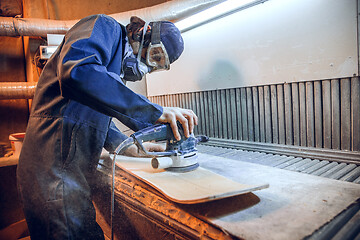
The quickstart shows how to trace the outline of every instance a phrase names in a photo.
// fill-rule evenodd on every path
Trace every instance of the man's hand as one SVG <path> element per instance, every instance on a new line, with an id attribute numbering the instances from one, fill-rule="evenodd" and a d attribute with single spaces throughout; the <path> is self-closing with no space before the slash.
<path id="1" fill-rule="evenodd" d="M 165 146 L 161 144 L 154 143 L 148 142 L 144 142 L 143 145 L 146 151 L 151 152 L 164 152 L 165 150 Z M 131 145 L 124 151 L 123 155 L 133 157 L 146 157 L 143 153 L 138 151 L 138 149 L 136 145 Z"/>
<path id="2" fill-rule="evenodd" d="M 177 122 L 178 120 L 181 124 L 183 128 L 185 136 L 186 137 L 188 138 L 193 131 L 194 126 L 198 124 L 198 118 L 192 110 L 175 107 L 163 107 L 163 113 L 157 121 L 157 123 L 169 123 L 173 131 L 174 136 L 177 140 L 181 140 L 181 138 L 180 134 L 178 130 Z"/>

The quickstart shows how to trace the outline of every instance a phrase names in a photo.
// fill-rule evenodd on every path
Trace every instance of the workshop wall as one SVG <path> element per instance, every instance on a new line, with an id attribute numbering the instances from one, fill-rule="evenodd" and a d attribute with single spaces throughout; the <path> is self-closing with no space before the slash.
<path id="1" fill-rule="evenodd" d="M 185 45 L 185 51 L 178 61 L 171 65 L 171 71 L 151 74 L 148 77 L 148 95 L 153 96 L 167 94 L 263 85 L 325 79 L 350 77 L 358 75 L 357 0 L 338 1 L 334 0 L 294 0 L 290 1 L 282 0 L 270 0 L 263 3 L 227 16 L 183 33 Z"/>
<path id="2" fill-rule="evenodd" d="M 358 65 L 358 12 L 356 0 L 339 1 L 333 0 L 295 0 L 291 1 L 279 0 L 270 0 L 264 3 L 227 16 L 183 33 L 185 48 L 184 54 L 171 67 L 171 71 L 155 73 L 148 76 L 148 93 L 151 100 L 162 105 L 192 108 L 200 118 L 200 124 L 196 130 L 196 134 L 205 134 L 214 138 L 239 140 L 250 144 L 254 143 L 305 147 L 309 149 L 329 149 L 341 159 L 341 155 L 334 152 L 338 150 L 360 152 L 360 85 Z"/>

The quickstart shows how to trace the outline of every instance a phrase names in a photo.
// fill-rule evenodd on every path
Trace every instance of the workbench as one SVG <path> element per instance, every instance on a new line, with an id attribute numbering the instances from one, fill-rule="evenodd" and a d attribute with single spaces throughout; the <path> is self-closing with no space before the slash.
<path id="1" fill-rule="evenodd" d="M 168 200 L 154 189 L 118 168 L 116 169 L 115 188 L 116 207 L 115 216 L 115 235 L 120 239 L 299 239 L 310 238 L 331 222 L 346 209 L 360 206 L 360 185 L 281 169 L 204 154 L 199 154 L 199 160 L 200 166 L 238 182 L 249 184 L 264 183 L 269 183 L 269 188 L 251 193 L 206 203 L 191 205 L 177 204 Z M 104 181 L 107 181 L 107 192 L 102 194 L 108 194 L 108 205 L 95 202 L 98 212 L 98 220 L 109 237 L 108 219 L 110 202 L 109 183 L 110 172 L 103 168 Z"/>

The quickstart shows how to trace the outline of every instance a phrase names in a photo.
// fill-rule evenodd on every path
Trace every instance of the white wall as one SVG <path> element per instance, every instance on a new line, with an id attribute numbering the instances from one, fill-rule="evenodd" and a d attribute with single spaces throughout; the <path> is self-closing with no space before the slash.
<path id="1" fill-rule="evenodd" d="M 357 7 L 357 0 L 269 0 L 269 1 L 183 33 L 185 44 L 185 50 L 180 59 L 171 65 L 171 71 L 154 73 L 147 76 L 147 90 L 149 96 L 238 87 L 297 81 L 350 77 L 358 74 Z"/>

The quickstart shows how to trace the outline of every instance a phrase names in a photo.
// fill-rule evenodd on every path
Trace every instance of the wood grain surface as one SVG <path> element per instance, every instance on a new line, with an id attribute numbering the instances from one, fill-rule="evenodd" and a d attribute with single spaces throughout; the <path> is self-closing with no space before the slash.
<path id="1" fill-rule="evenodd" d="M 200 167 L 193 171 L 182 173 L 172 172 L 164 170 L 156 170 L 151 167 L 150 158 L 137 158 L 122 156 L 116 156 L 116 165 L 125 171 L 151 186 L 160 192 L 167 198 L 175 202 L 185 204 L 195 204 L 238 195 L 247 193 L 269 187 L 269 184 L 245 184 L 234 181 L 215 173 Z"/>

